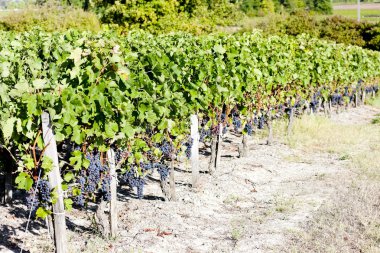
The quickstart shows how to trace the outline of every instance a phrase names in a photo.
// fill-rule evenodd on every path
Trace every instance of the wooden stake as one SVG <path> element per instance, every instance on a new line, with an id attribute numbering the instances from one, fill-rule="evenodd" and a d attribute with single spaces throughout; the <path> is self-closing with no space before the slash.
<path id="1" fill-rule="evenodd" d="M 355 95 L 355 107 L 358 107 L 359 105 L 359 94 L 358 90 L 356 90 Z"/>
<path id="2" fill-rule="evenodd" d="M 223 128 L 223 124 L 220 123 L 219 126 L 217 139 L 216 152 L 215 169 L 215 170 L 219 167 L 220 163 L 222 148 L 222 140 Z"/>
<path id="3" fill-rule="evenodd" d="M 12 203 L 13 195 L 13 189 L 12 184 L 13 180 L 12 173 L 10 169 L 11 168 L 7 168 L 7 170 L 5 174 L 5 181 L 4 186 L 5 192 L 5 196 L 4 200 L 5 204 L 10 204 Z"/>
<path id="4" fill-rule="evenodd" d="M 170 199 L 171 201 L 175 201 L 177 200 L 176 196 L 175 185 L 175 177 L 174 172 L 175 174 L 174 165 L 174 159 L 171 159 L 170 166 L 169 175 L 170 193 Z"/>
<path id="5" fill-rule="evenodd" d="M 216 158 L 217 140 L 217 136 L 212 136 L 211 145 L 211 154 L 208 167 L 209 173 L 212 174 L 215 172 L 215 164 Z"/>
<path id="6" fill-rule="evenodd" d="M 248 151 L 247 138 L 247 134 L 243 134 L 242 141 L 241 145 L 239 145 L 239 156 L 240 158 L 247 157 Z"/>
<path id="7" fill-rule="evenodd" d="M 197 115 L 191 115 L 191 136 L 193 143 L 192 142 L 191 153 L 191 158 L 192 178 L 192 187 L 196 188 L 198 186 L 199 174 L 199 136 L 198 123 L 198 119 Z"/>
<path id="8" fill-rule="evenodd" d="M 294 108 L 291 108 L 290 111 L 289 120 L 288 124 L 287 135 L 290 136 L 292 132 L 293 123 L 294 119 Z"/>
<path id="9" fill-rule="evenodd" d="M 273 143 L 273 134 L 272 119 L 271 120 L 270 115 L 267 122 L 267 124 L 269 131 L 267 142 L 267 145 L 272 145 Z"/>
<path id="10" fill-rule="evenodd" d="M 109 215 L 110 223 L 111 237 L 114 238 L 117 236 L 117 222 L 118 218 L 117 205 L 117 178 L 115 160 L 115 153 L 114 151 L 111 147 L 107 152 L 108 163 L 110 170 L 110 175 L 111 179 L 110 186 L 110 192 L 111 196 L 110 203 L 110 210 Z"/>
<path id="11" fill-rule="evenodd" d="M 51 189 L 56 189 L 57 193 L 57 200 L 55 204 L 53 204 L 54 231 L 56 253 L 65 253 L 67 248 L 66 239 L 66 229 L 65 214 L 63 196 L 62 186 L 61 184 L 62 180 L 60 174 L 57 149 L 55 138 L 52 130 L 52 126 L 50 122 L 50 117 L 47 112 L 43 112 L 41 116 L 42 122 L 43 137 L 44 143 L 46 147 L 44 155 L 50 158 L 53 162 L 53 167 L 49 175 L 49 181 Z"/>
<path id="12" fill-rule="evenodd" d="M 362 104 L 365 105 L 366 95 L 365 89 L 364 91 L 363 89 L 362 100 Z"/>
<path id="13" fill-rule="evenodd" d="M 110 234 L 110 226 L 109 217 L 106 215 L 105 210 L 106 212 L 107 202 L 102 198 L 101 197 L 100 203 L 97 205 L 95 215 L 96 224 L 97 228 L 104 238 L 109 238 Z"/>

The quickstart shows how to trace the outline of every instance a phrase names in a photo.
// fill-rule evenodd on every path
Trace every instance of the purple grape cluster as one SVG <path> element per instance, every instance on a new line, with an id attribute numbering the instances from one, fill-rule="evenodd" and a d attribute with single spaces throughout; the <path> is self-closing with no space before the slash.
<path id="1" fill-rule="evenodd" d="M 33 207 L 32 211 L 36 211 L 38 207 L 40 204 L 40 203 L 39 199 L 37 195 L 34 195 L 34 193 L 32 189 L 31 191 L 29 191 L 26 198 L 27 208 L 30 209 Z"/>
<path id="2" fill-rule="evenodd" d="M 137 197 L 140 199 L 144 198 L 143 197 L 143 191 L 145 183 L 144 179 L 142 177 L 136 176 L 136 170 L 137 170 L 136 166 L 130 166 L 128 171 L 124 174 L 122 178 L 124 182 L 125 182 L 132 188 L 136 188 L 137 190 Z"/>
<path id="3" fill-rule="evenodd" d="M 336 89 L 335 94 L 334 92 L 331 96 L 331 101 L 332 105 L 341 105 L 343 101 L 343 98 L 341 94 L 340 95 Z"/>
<path id="4" fill-rule="evenodd" d="M 252 137 L 253 132 L 253 128 L 252 121 L 250 121 L 246 123 L 244 129 L 250 137 L 251 135 Z"/>
<path id="5" fill-rule="evenodd" d="M 106 175 L 102 178 L 101 193 L 102 196 L 104 201 L 110 201 L 111 197 L 110 188 L 111 181 L 111 177 L 108 173 L 108 175 Z"/>
<path id="6" fill-rule="evenodd" d="M 225 134 L 227 133 L 228 129 L 227 125 L 226 124 L 223 128 L 222 133 Z"/>
<path id="7" fill-rule="evenodd" d="M 314 113 L 317 112 L 319 101 L 318 102 L 320 95 L 321 97 L 321 93 L 319 90 L 316 94 L 315 92 L 312 98 L 310 103 L 310 107 L 313 113 L 314 111 Z"/>
<path id="8" fill-rule="evenodd" d="M 204 143 L 207 139 L 211 137 L 211 130 L 209 129 L 206 130 L 205 128 L 201 128 L 200 133 L 200 137 L 199 141 Z"/>
<path id="9" fill-rule="evenodd" d="M 264 115 L 262 115 L 259 117 L 258 128 L 259 129 L 264 129 L 265 123 L 265 119 Z"/>
<path id="10" fill-rule="evenodd" d="M 169 173 L 169 168 L 166 164 L 162 163 L 154 163 L 154 167 L 158 170 L 156 171 L 160 174 L 160 178 L 162 182 L 163 181 L 168 177 Z"/>
<path id="11" fill-rule="evenodd" d="M 86 154 L 86 159 L 88 159 L 90 163 L 88 168 L 86 169 L 83 168 L 80 172 L 80 175 L 77 180 L 77 184 L 79 185 L 80 195 L 74 196 L 73 201 L 76 206 L 83 207 L 85 204 L 86 196 L 91 196 L 92 194 L 96 194 L 100 197 L 107 201 L 111 200 L 110 199 L 110 186 L 111 178 L 109 174 L 109 168 L 106 164 L 102 164 L 100 157 L 100 153 L 94 151 Z"/>
<path id="12" fill-rule="evenodd" d="M 173 153 L 174 149 L 172 145 L 172 144 L 165 140 L 166 141 L 163 141 L 161 145 L 159 147 L 160 151 L 161 151 L 164 157 L 170 158 L 172 153 Z"/>
<path id="13" fill-rule="evenodd" d="M 234 129 L 236 132 L 240 129 L 242 124 L 241 123 L 240 116 L 236 111 L 232 113 L 232 116 Z"/>
<path id="14" fill-rule="evenodd" d="M 187 141 L 184 145 L 186 148 L 185 153 L 187 158 L 190 159 L 191 155 L 191 151 L 193 144 L 193 140 L 190 136 Z"/>
<path id="15" fill-rule="evenodd" d="M 140 167 L 142 170 L 143 171 L 148 171 L 153 169 L 154 168 L 152 163 L 150 162 L 144 163 L 146 162 L 140 162 Z"/>
<path id="16" fill-rule="evenodd" d="M 42 205 L 47 205 L 50 201 L 51 200 L 50 195 L 50 185 L 48 181 L 41 179 L 40 179 L 38 183 L 37 189 L 38 189 L 40 203 L 44 204 Z"/>

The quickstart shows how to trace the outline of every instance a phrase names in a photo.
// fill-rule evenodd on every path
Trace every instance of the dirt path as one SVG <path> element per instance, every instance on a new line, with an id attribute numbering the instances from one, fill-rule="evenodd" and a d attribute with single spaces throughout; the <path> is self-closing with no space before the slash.
<path id="1" fill-rule="evenodd" d="M 361 9 L 376 10 L 380 10 L 380 3 L 361 3 L 360 5 Z M 340 5 L 334 5 L 333 8 L 335 10 L 350 10 L 357 9 L 357 5 L 355 4 L 344 4 Z"/>
<path id="2" fill-rule="evenodd" d="M 237 145 L 241 142 L 240 138 L 229 133 L 224 140 L 221 166 L 213 177 L 206 173 L 201 173 L 201 187 L 195 191 L 189 187 L 191 176 L 185 165 L 176 171 L 178 202 L 162 202 L 159 197 L 160 190 L 158 184 L 153 180 L 149 181 L 145 191 L 146 199 L 138 200 L 120 194 L 120 237 L 107 243 L 87 231 L 90 224 L 84 212 L 74 211 L 69 214 L 69 226 L 70 252 L 187 252 L 191 253 L 216 252 L 281 252 L 287 247 L 288 235 L 311 219 L 318 208 L 336 192 L 336 183 L 352 179 L 352 173 L 346 168 L 347 162 L 332 154 L 303 152 L 289 147 L 277 141 L 271 146 L 264 145 L 264 140 L 249 139 L 249 157 L 239 159 Z M 0 213 L 5 214 L 0 223 L 0 232 L 8 234 L 0 242 L 0 252 L 15 252 L 8 249 L 17 249 L 24 238 L 26 247 L 33 252 L 51 252 L 44 223 L 35 223 L 31 234 L 25 236 L 19 226 L 25 223 L 25 217 L 8 208 L 0 207 Z M 369 123 L 372 117 L 380 111 L 366 106 L 349 110 L 331 118 L 335 121 L 344 124 Z M 202 157 L 202 169 L 207 168 L 207 157 Z M 23 205 L 15 205 L 22 210 Z"/>

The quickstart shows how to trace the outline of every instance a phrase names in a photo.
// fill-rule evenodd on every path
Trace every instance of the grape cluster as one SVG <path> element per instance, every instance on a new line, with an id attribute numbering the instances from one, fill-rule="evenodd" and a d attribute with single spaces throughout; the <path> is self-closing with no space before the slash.
<path id="1" fill-rule="evenodd" d="M 174 149 L 172 145 L 172 144 L 167 141 L 163 141 L 163 142 L 159 147 L 159 148 L 164 156 L 165 157 L 170 158 L 172 153 L 173 153 Z"/>
<path id="2" fill-rule="evenodd" d="M 33 192 L 34 191 L 30 191 L 29 193 L 28 191 L 28 194 L 26 198 L 27 206 L 28 209 L 31 209 L 33 205 L 33 210 L 31 211 L 35 211 L 38 207 L 40 203 L 38 196 L 35 196 Z"/>
<path id="3" fill-rule="evenodd" d="M 51 200 L 50 195 L 50 186 L 48 181 L 41 179 L 38 181 L 38 185 L 37 187 L 39 194 L 39 199 L 42 204 L 47 205 L 50 201 Z"/>
<path id="4" fill-rule="evenodd" d="M 117 149 L 115 153 L 115 161 L 117 165 L 122 159 L 122 155 L 123 151 L 121 149 Z"/>
<path id="5" fill-rule="evenodd" d="M 253 132 L 253 130 L 252 121 L 249 121 L 245 126 L 244 130 L 246 131 L 249 136 L 252 136 Z"/>
<path id="6" fill-rule="evenodd" d="M 108 201 L 110 201 L 111 197 L 110 188 L 111 180 L 111 176 L 109 175 L 105 175 L 102 179 L 101 194 L 103 198 L 103 200 Z"/>
<path id="7" fill-rule="evenodd" d="M 345 97 L 349 97 L 350 95 L 348 91 L 349 88 L 348 87 L 344 87 L 344 94 L 343 94 Z"/>
<path id="8" fill-rule="evenodd" d="M 143 191 L 145 183 L 145 181 L 142 177 L 136 176 L 136 168 L 135 166 L 131 166 L 127 172 L 123 175 L 122 179 L 132 188 L 137 188 L 137 197 L 140 199 L 144 198 L 143 197 Z"/>
<path id="9" fill-rule="evenodd" d="M 191 151 L 193 144 L 193 139 L 190 137 L 189 137 L 187 142 L 183 145 L 186 147 L 185 153 L 187 158 L 190 159 L 191 155 Z"/>
<path id="10" fill-rule="evenodd" d="M 332 105 L 341 105 L 343 101 L 343 98 L 341 94 L 339 94 L 337 90 L 336 90 L 334 94 L 331 95 L 331 99 Z"/>
<path id="11" fill-rule="evenodd" d="M 241 123 L 240 117 L 238 113 L 236 111 L 232 113 L 232 117 L 233 121 L 234 130 L 237 131 L 240 129 L 242 124 Z"/>
<path id="12" fill-rule="evenodd" d="M 201 128 L 200 133 L 200 137 L 199 141 L 201 142 L 205 142 L 206 140 L 207 139 L 211 137 L 211 130 L 209 129 L 206 130 L 205 128 Z"/>
<path id="13" fill-rule="evenodd" d="M 154 163 L 154 166 L 157 170 L 160 175 L 161 182 L 162 181 L 163 181 L 168 177 L 169 173 L 169 168 L 166 164 L 162 163 Z"/>
<path id="14" fill-rule="evenodd" d="M 259 121 L 257 117 L 254 117 L 253 122 L 253 123 L 256 127 L 257 125 L 258 127 Z"/>
<path id="15" fill-rule="evenodd" d="M 265 119 L 264 115 L 262 115 L 259 117 L 258 128 L 260 129 L 264 129 L 265 123 Z"/>
<path id="16" fill-rule="evenodd" d="M 152 128 L 151 127 L 147 127 L 146 129 L 146 133 L 148 136 L 152 136 L 154 133 Z"/>
<path id="17" fill-rule="evenodd" d="M 222 113 L 220 119 L 220 123 L 224 123 L 226 119 L 226 114 L 224 113 Z"/>
<path id="18" fill-rule="evenodd" d="M 377 85 L 372 85 L 374 86 L 369 86 L 365 88 L 366 95 L 367 94 L 371 94 L 372 92 L 377 93 L 379 89 Z"/>
<path id="19" fill-rule="evenodd" d="M 319 98 L 321 97 L 321 93 L 319 90 L 316 94 L 315 92 L 312 98 L 310 103 L 310 107 L 313 113 L 314 111 L 314 113 L 317 112 L 318 107 L 319 103 Z"/>
<path id="20" fill-rule="evenodd" d="M 85 203 L 85 199 L 83 194 L 78 194 L 80 195 L 75 196 L 73 199 L 74 204 L 80 207 L 84 207 Z"/>
<path id="21" fill-rule="evenodd" d="M 146 162 L 140 162 L 140 168 L 141 168 L 143 172 L 151 170 L 154 168 L 152 163 L 150 162 L 144 163 Z"/>
<path id="22" fill-rule="evenodd" d="M 37 210 L 38 207 L 42 205 L 42 206 L 47 207 L 51 201 L 50 190 L 50 185 L 48 181 L 43 179 L 39 179 L 38 182 L 37 180 L 38 184 L 35 192 L 33 188 L 28 192 L 27 198 L 26 196 L 26 201 L 28 209 L 29 209 L 33 206 L 33 211 Z"/>
<path id="23" fill-rule="evenodd" d="M 93 194 L 97 194 L 97 196 L 102 198 L 107 201 L 111 200 L 110 199 L 110 186 L 111 178 L 109 174 L 109 168 L 106 164 L 102 164 L 100 157 L 100 153 L 94 151 L 86 154 L 86 159 L 88 159 L 90 163 L 88 168 L 86 169 L 83 168 L 80 172 L 80 176 L 78 177 L 77 181 L 80 191 L 79 195 L 74 196 L 73 201 L 76 206 L 83 207 L 85 204 L 86 196 L 90 196 Z"/>
<path id="24" fill-rule="evenodd" d="M 225 134 L 226 134 L 228 129 L 227 125 L 226 124 L 223 128 L 222 133 Z"/>

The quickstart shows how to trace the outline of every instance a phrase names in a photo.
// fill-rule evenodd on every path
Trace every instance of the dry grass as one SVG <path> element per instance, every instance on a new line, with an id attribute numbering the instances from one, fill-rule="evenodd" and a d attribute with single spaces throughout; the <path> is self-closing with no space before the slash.
<path id="1" fill-rule="evenodd" d="M 330 153 L 336 156 L 337 159 L 350 161 L 350 167 L 362 175 L 380 179 L 380 128 L 378 124 L 361 124 L 343 125 L 322 116 L 310 116 L 306 115 L 301 118 L 296 120 L 294 124 L 293 134 L 289 137 L 284 137 L 284 133 L 285 123 L 279 123 L 275 131 L 276 135 L 286 143 L 294 148 L 303 150 L 305 152 L 311 152 Z"/>
<path id="2" fill-rule="evenodd" d="M 360 185 L 354 184 L 349 187 L 342 185 L 337 189 L 338 194 L 331 201 L 320 208 L 314 219 L 310 222 L 300 231 L 295 232 L 291 237 L 292 246 L 286 251 L 291 252 L 380 252 L 380 189 L 380 184 L 362 182 Z"/>
<path id="3" fill-rule="evenodd" d="M 275 134 L 284 142 L 296 149 L 312 153 L 318 152 L 323 153 L 329 153 L 338 160 L 347 160 L 347 168 L 354 173 L 351 183 L 343 182 L 336 182 L 337 190 L 335 196 L 321 207 L 311 221 L 299 231 L 292 232 L 290 238 L 292 243 L 292 247 L 282 250 L 290 252 L 380 252 L 380 125 L 367 122 L 357 124 L 342 124 L 337 121 L 320 116 L 305 116 L 295 120 L 293 134 L 289 137 L 283 137 L 286 129 L 286 122 L 280 122 L 275 129 Z M 380 99 L 369 101 L 371 105 L 380 107 Z"/>

